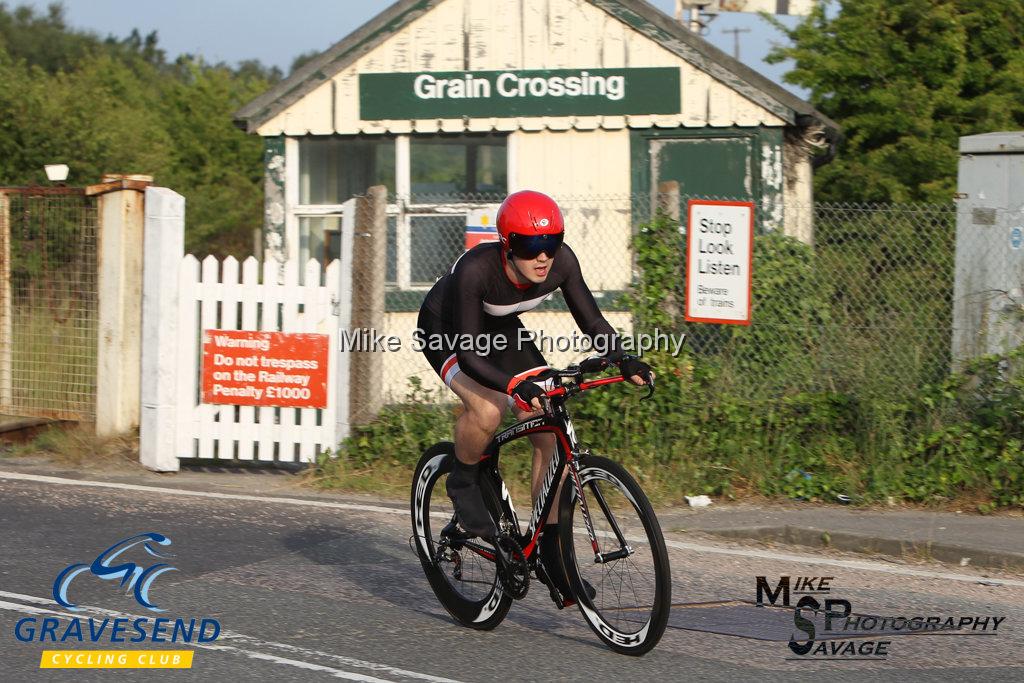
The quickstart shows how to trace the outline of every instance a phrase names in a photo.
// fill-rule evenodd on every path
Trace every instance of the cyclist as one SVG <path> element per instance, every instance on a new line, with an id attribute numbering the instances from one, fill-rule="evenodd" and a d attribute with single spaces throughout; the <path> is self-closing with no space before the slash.
<path id="1" fill-rule="evenodd" d="M 497 212 L 498 242 L 484 243 L 464 253 L 428 293 L 417 317 L 425 356 L 444 383 L 460 397 L 465 408 L 455 424 L 455 463 L 446 485 L 460 525 L 469 534 L 492 539 L 497 529 L 484 503 L 479 484 L 479 462 L 510 404 L 520 420 L 541 412 L 544 389 L 531 379 L 549 368 L 535 344 L 527 339 L 518 314 L 533 309 L 559 288 L 577 325 L 634 384 L 641 385 L 653 378 L 650 367 L 636 357 L 623 355 L 616 332 L 601 314 L 583 278 L 575 253 L 563 242 L 564 228 L 563 216 L 555 201 L 543 193 L 526 190 L 508 195 Z M 546 574 L 553 579 L 563 596 L 571 595 L 558 558 L 557 510 L 552 509 L 540 537 L 540 555 Z M 556 442 L 553 433 L 537 433 L 529 436 L 533 446 L 532 495 L 536 499 Z M 499 349 L 501 338 L 507 343 Z"/>

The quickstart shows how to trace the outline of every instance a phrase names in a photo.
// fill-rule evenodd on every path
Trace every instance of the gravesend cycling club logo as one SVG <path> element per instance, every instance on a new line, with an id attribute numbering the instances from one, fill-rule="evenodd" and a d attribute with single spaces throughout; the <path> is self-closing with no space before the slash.
<path id="1" fill-rule="evenodd" d="M 131 594 L 137 604 L 151 613 L 165 613 L 154 596 L 154 582 L 165 573 L 177 571 L 167 560 L 174 556 L 167 550 L 173 543 L 165 534 L 147 532 L 128 537 L 109 546 L 88 563 L 76 562 L 65 567 L 57 575 L 52 586 L 52 596 L 58 605 L 71 613 L 43 617 L 33 616 L 21 618 L 14 627 L 15 638 L 22 643 L 89 643 L 95 645 L 130 643 L 204 644 L 214 642 L 222 631 L 217 619 L 202 617 L 163 617 L 122 614 L 98 607 L 81 606 L 71 596 L 88 580 L 110 582 L 126 595 Z M 40 668 L 190 668 L 193 652 L 189 650 L 43 650 Z"/>
<path id="2" fill-rule="evenodd" d="M 119 586 L 132 591 L 137 602 L 148 609 L 157 612 L 165 611 L 150 602 L 148 593 L 153 582 L 160 574 L 176 569 L 166 563 L 160 562 L 144 567 L 128 561 L 110 566 L 125 552 L 136 546 L 141 545 L 145 552 L 154 557 L 161 558 L 170 557 L 155 550 L 154 545 L 168 546 L 172 543 L 168 537 L 155 533 L 144 533 L 120 541 L 104 551 L 90 564 L 73 564 L 64 569 L 58 576 L 53 585 L 53 595 L 58 604 L 73 611 L 80 611 L 77 606 L 69 602 L 67 594 L 72 580 L 82 573 L 87 571 L 102 580 L 115 580 L 120 579 Z"/>
<path id="3" fill-rule="evenodd" d="M 793 611 L 794 632 L 787 643 L 795 657 L 786 657 L 791 660 L 886 660 L 891 653 L 892 637 L 911 634 L 942 633 L 946 635 L 972 635 L 981 633 L 995 635 L 1005 618 L 992 615 L 931 615 L 915 614 L 895 616 L 884 616 L 856 613 L 850 600 L 830 597 L 835 576 L 799 577 L 781 576 L 773 589 L 766 576 L 757 576 L 756 581 L 756 603 L 758 607 L 765 607 L 765 596 L 771 606 L 792 607 L 791 594 L 800 596 Z"/>

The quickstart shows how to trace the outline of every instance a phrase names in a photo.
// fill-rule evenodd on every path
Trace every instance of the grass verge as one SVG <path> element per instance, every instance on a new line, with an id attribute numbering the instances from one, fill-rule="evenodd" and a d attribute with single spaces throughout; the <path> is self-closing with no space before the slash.
<path id="1" fill-rule="evenodd" d="M 51 426 L 42 430 L 31 440 L 18 444 L 9 444 L 7 449 L 0 451 L 6 457 L 44 457 L 56 464 L 78 468 L 122 466 L 142 467 L 139 463 L 139 440 L 137 434 L 128 434 L 109 437 L 96 437 L 93 424 L 80 423 L 69 425 L 65 424 Z"/>

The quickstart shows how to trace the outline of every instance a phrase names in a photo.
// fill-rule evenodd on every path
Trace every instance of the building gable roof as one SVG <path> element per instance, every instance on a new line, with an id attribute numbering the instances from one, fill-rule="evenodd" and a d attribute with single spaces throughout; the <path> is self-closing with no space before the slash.
<path id="1" fill-rule="evenodd" d="M 720 82 L 789 123 L 799 125 L 816 121 L 837 134 L 839 126 L 807 102 L 712 45 L 651 5 L 643 0 L 586 0 Z M 263 124 L 307 95 L 400 30 L 447 0 L 399 0 L 330 48 L 298 69 L 287 78 L 237 111 L 235 115 L 235 124 L 248 132 L 254 132 Z"/>

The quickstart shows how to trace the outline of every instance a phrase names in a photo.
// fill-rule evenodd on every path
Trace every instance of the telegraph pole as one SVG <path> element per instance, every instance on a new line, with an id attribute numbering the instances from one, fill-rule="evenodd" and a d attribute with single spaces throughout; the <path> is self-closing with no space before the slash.
<path id="1" fill-rule="evenodd" d="M 747 28 L 742 29 L 738 28 L 733 29 L 723 29 L 723 33 L 732 33 L 734 37 L 734 58 L 738 60 L 740 59 L 740 51 L 739 34 L 751 31 Z"/>

